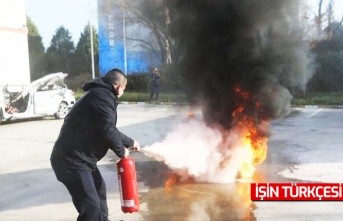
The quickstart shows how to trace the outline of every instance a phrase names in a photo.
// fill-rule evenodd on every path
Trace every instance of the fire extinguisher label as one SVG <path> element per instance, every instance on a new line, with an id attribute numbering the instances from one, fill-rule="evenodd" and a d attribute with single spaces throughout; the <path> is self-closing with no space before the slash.
<path id="1" fill-rule="evenodd" d="M 122 206 L 123 206 L 123 199 L 122 186 L 121 177 L 122 176 L 118 175 L 118 180 L 119 188 L 120 198 Z"/>
<path id="2" fill-rule="evenodd" d="M 125 200 L 123 199 L 122 186 L 121 176 L 119 174 L 118 176 L 119 190 L 120 194 L 121 206 L 126 207 L 131 207 L 135 206 L 134 201 L 135 200 Z"/>
<path id="3" fill-rule="evenodd" d="M 131 207 L 135 206 L 134 201 L 135 200 L 124 200 L 123 205 L 121 206 L 127 207 Z"/>

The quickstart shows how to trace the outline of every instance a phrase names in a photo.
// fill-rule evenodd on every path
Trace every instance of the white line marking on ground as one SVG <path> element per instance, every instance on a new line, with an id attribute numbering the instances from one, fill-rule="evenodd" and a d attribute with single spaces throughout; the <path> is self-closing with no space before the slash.
<path id="1" fill-rule="evenodd" d="M 311 118 L 321 111 L 323 109 L 319 109 L 317 110 L 308 116 L 307 117 L 307 118 Z"/>

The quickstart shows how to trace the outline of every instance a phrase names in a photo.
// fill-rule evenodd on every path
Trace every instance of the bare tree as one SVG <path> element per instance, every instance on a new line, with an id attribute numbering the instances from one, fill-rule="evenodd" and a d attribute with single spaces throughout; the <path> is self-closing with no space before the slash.
<path id="1" fill-rule="evenodd" d="M 158 56 L 161 62 L 167 63 L 171 63 L 175 60 L 176 56 L 176 49 L 175 42 L 172 38 L 170 34 L 170 26 L 172 21 L 170 11 L 170 0 L 143 0 L 138 4 L 133 1 L 128 1 L 124 9 L 127 13 L 126 21 L 128 26 L 132 26 L 139 25 L 151 31 L 155 38 L 157 43 L 157 45 L 140 38 L 131 36 L 127 36 L 127 40 L 139 42 L 140 46 L 145 48 L 151 51 Z"/>
<path id="2" fill-rule="evenodd" d="M 343 15 L 338 22 L 336 26 L 332 27 L 332 23 L 334 20 L 334 9 L 333 11 L 335 1 L 334 0 L 330 0 L 328 4 L 328 22 L 327 29 L 328 27 L 327 33 L 328 31 L 328 37 L 331 38 L 334 32 L 339 28 L 343 21 Z"/>
<path id="3" fill-rule="evenodd" d="M 322 12 L 323 4 L 323 0 L 319 0 L 318 3 L 318 10 L 316 15 L 315 13 L 315 21 L 318 35 L 319 33 L 319 36 L 322 31 L 322 26 L 324 17 L 324 13 Z"/>
<path id="4" fill-rule="evenodd" d="M 326 37 L 330 38 L 333 32 L 342 24 L 343 20 L 343 16 L 339 19 L 338 24 L 338 25 L 334 27 L 333 28 L 331 24 L 333 23 L 335 19 L 334 14 L 334 8 L 335 0 L 330 0 L 326 1 L 322 0 L 318 0 L 318 9 L 317 13 L 314 13 L 315 21 L 317 32 L 320 35 L 323 31 L 323 29 L 327 28 L 326 31 L 327 35 Z M 327 24 L 325 28 L 323 28 L 324 21 L 328 22 L 325 24 Z M 326 8 L 324 11 L 325 6 L 326 4 Z"/>
<path id="5" fill-rule="evenodd" d="M 113 46 L 117 40 L 124 38 L 126 42 L 126 46 L 131 49 L 135 49 L 147 51 L 155 55 L 159 59 L 161 63 L 171 63 L 178 60 L 177 55 L 176 44 L 170 33 L 170 27 L 172 23 L 172 11 L 170 8 L 173 3 L 173 0 L 142 0 L 138 1 L 116 0 L 105 0 L 97 9 L 109 18 L 104 19 L 104 25 L 108 25 L 109 29 L 108 34 Z M 125 28 L 123 32 L 117 30 L 123 23 Z"/>

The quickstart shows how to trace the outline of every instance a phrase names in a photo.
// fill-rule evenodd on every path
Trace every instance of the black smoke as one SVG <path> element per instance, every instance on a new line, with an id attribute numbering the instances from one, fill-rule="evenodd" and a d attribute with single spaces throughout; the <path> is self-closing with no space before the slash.
<path id="1" fill-rule="evenodd" d="M 190 99 L 201 103 L 206 122 L 210 124 L 219 124 L 227 128 L 232 127 L 235 121 L 232 116 L 233 111 L 240 105 L 245 105 L 244 114 L 257 119 L 273 119 L 284 115 L 288 113 L 292 96 L 290 92 L 304 90 L 306 83 L 311 75 L 311 57 L 308 51 L 308 44 L 301 35 L 299 16 L 299 1 L 295 0 L 194 0 L 175 0 L 171 2 L 173 6 L 171 31 L 174 38 L 182 55 L 180 62 L 180 72 L 184 80 L 185 89 Z M 235 91 L 236 87 L 250 95 L 246 100 Z M 258 109 L 256 105 L 258 101 L 261 105 Z"/>

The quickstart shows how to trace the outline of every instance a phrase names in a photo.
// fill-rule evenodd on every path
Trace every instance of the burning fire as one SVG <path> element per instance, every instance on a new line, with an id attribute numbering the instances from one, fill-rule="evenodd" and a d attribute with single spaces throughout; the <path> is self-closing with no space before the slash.
<path id="1" fill-rule="evenodd" d="M 169 177 L 165 183 L 165 188 L 166 192 L 170 192 L 173 184 L 176 183 L 177 179 L 177 175 L 175 174 L 173 174 L 173 175 Z"/>
<path id="2" fill-rule="evenodd" d="M 231 137 L 235 138 L 231 140 L 222 139 L 224 145 L 219 147 L 225 149 L 229 146 L 232 152 L 238 154 L 224 155 L 223 153 L 221 160 L 214 165 L 218 171 L 226 171 L 223 173 L 218 173 L 221 175 L 234 177 L 238 170 L 239 178 L 249 178 L 247 183 L 244 179 L 237 180 L 234 184 L 236 189 L 231 189 L 228 195 L 233 194 L 233 197 L 228 197 L 220 198 L 224 205 L 234 205 L 241 213 L 240 217 L 244 220 L 250 220 L 252 212 L 257 206 L 250 200 L 250 180 L 257 182 L 264 181 L 264 177 L 255 170 L 255 166 L 265 161 L 267 154 L 267 143 L 268 139 L 265 135 L 263 129 L 267 127 L 269 122 L 262 118 L 257 117 L 261 113 L 262 103 L 256 101 L 252 102 L 255 99 L 250 94 L 236 87 L 235 91 L 239 97 L 240 102 L 236 109 L 232 113 L 232 120 L 235 126 L 228 133 L 227 137 Z M 166 195 L 170 196 L 174 195 L 177 184 L 180 180 L 176 172 L 175 174 L 169 174 L 165 182 L 164 189 Z M 190 141 L 181 139 L 185 143 L 189 143 L 192 145 L 204 143 L 208 143 L 210 136 L 198 143 L 196 141 L 207 136 L 200 136 Z M 235 168 L 234 173 L 227 173 L 230 169 L 230 162 L 234 162 Z M 194 117 L 194 112 L 189 112 L 185 117 L 190 118 Z M 174 151 L 180 145 L 176 145 L 172 150 Z M 211 153 L 214 155 L 219 152 L 212 151 Z M 188 169 L 182 171 L 189 171 L 191 167 L 185 167 Z M 213 146 L 217 147 L 217 143 L 213 142 Z M 191 174 L 190 179 L 197 176 Z M 208 127 L 206 132 L 212 132 Z M 199 145 L 196 150 L 200 153 Z M 223 133 L 218 136 L 224 138 Z M 192 134 L 193 130 L 191 130 L 187 133 Z M 211 196 L 216 195 L 211 192 Z M 214 168 L 210 168 L 207 172 Z M 205 146 L 206 148 L 212 145 Z M 192 136 L 185 136 L 188 138 Z M 188 199 L 193 199 L 193 195 L 192 197 Z M 177 166 L 179 164 L 173 164 Z M 183 169 L 181 166 L 179 169 Z"/>
<path id="3" fill-rule="evenodd" d="M 193 112 L 189 112 L 184 116 L 187 118 L 191 118 L 195 117 L 195 114 Z"/>
<path id="4" fill-rule="evenodd" d="M 240 169 L 240 176 L 245 178 L 249 177 L 253 177 L 255 170 L 255 166 L 265 161 L 267 154 L 267 144 L 268 138 L 259 132 L 259 126 L 269 124 L 269 122 L 261 119 L 256 119 L 243 113 L 246 108 L 242 105 L 238 105 L 236 109 L 232 114 L 233 117 L 238 120 L 237 126 L 240 128 L 240 131 L 243 131 L 243 135 L 241 139 L 241 147 L 246 154 L 246 158 L 242 161 Z M 243 91 L 237 87 L 234 91 L 239 94 L 243 101 L 247 101 L 250 97 L 248 93 Z M 262 106 L 260 102 L 255 102 L 255 108 L 258 109 Z"/>
<path id="5" fill-rule="evenodd" d="M 263 175 L 255 172 L 255 166 L 265 161 L 267 154 L 267 143 L 268 139 L 265 135 L 261 133 L 261 129 L 269 124 L 269 122 L 263 119 L 257 119 L 258 113 L 262 106 L 260 102 L 254 102 L 255 106 L 252 108 L 255 112 L 252 116 L 245 113 L 246 108 L 244 104 L 252 103 L 251 98 L 248 93 L 243 91 L 238 87 L 234 90 L 241 97 L 242 102 L 236 109 L 232 114 L 232 116 L 237 123 L 238 130 L 242 132 L 241 141 L 241 147 L 245 154 L 245 158 L 241 162 L 239 172 L 240 178 L 249 178 L 257 182 L 264 181 Z M 238 195 L 241 199 L 241 206 L 247 208 L 246 212 L 244 215 L 244 220 L 250 220 L 250 216 L 251 212 L 255 207 L 250 198 L 250 183 L 238 183 L 237 190 Z"/>

